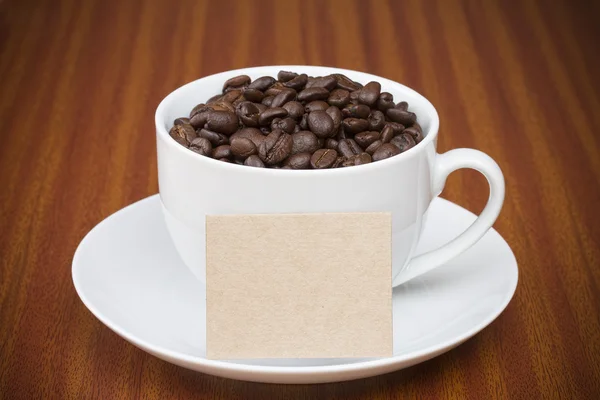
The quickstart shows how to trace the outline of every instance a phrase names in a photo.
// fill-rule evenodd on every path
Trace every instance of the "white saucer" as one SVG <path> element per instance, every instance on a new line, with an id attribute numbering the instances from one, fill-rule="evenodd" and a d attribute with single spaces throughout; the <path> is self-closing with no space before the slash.
<path id="1" fill-rule="evenodd" d="M 204 290 L 178 256 L 164 224 L 159 197 L 155 195 L 125 208 L 101 222 L 83 239 L 74 256 L 72 272 L 75 287 L 82 301 L 97 318 L 120 336 L 140 348 L 168 362 L 213 375 L 243 380 L 279 383 L 320 383 L 364 378 L 397 370 L 425 361 L 449 350 L 467 340 L 488 325 L 505 309 L 516 289 L 518 274 L 517 264 L 511 249 L 493 228 L 473 247 L 450 263 L 394 289 L 393 294 L 394 318 L 394 357 L 365 360 L 348 359 L 270 360 L 255 360 L 232 362 L 205 359 L 205 335 Z M 447 242 L 476 220 L 472 213 L 446 200 L 436 198 L 431 206 L 418 252 L 430 250 Z"/>

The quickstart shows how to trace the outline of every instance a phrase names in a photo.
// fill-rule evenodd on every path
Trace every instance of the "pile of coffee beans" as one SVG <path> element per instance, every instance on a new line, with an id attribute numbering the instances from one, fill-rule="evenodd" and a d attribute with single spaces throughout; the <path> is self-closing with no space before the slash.
<path id="1" fill-rule="evenodd" d="M 288 169 L 319 169 L 355 166 L 385 159 L 399 154 L 413 147 L 423 139 L 423 134 L 415 113 L 408 111 L 408 104 L 403 101 L 395 103 L 392 94 L 381 91 L 380 83 L 373 81 L 363 85 L 341 74 L 335 74 L 319 77 L 310 77 L 303 73 L 280 71 L 276 78 L 264 76 L 252 81 L 249 76 L 241 75 L 230 79 L 225 82 L 221 93 L 194 107 L 188 117 L 176 118 L 169 135 L 180 144 L 199 154 L 226 162 L 241 164 L 248 166 Z"/>

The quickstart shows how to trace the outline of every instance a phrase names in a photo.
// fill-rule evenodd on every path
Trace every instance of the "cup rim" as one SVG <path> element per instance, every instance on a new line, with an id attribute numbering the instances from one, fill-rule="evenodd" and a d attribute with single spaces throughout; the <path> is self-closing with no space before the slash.
<path id="1" fill-rule="evenodd" d="M 236 172 L 267 175 L 298 176 L 309 176 L 336 175 L 360 173 L 381 168 L 386 168 L 414 157 L 427 148 L 429 143 L 434 142 L 438 134 L 439 128 L 439 116 L 436 109 L 430 101 L 423 95 L 411 88 L 393 80 L 365 72 L 333 67 L 313 65 L 264 65 L 230 70 L 208 75 L 182 85 L 167 95 L 159 104 L 155 113 L 155 123 L 157 135 L 166 145 L 181 153 L 183 157 L 193 157 L 200 163 L 207 163 L 207 167 L 222 168 L 234 168 Z M 298 170 L 288 169 L 260 168 L 250 167 L 233 163 L 227 163 L 198 154 L 182 146 L 171 138 L 165 126 L 165 112 L 172 101 L 183 93 L 187 87 L 196 84 L 201 80 L 223 76 L 223 81 L 232 76 L 257 72 L 266 69 L 291 70 L 314 69 L 323 69 L 330 73 L 339 73 L 349 76 L 359 74 L 364 76 L 369 81 L 373 80 L 398 87 L 402 92 L 407 92 L 418 99 L 428 110 L 429 126 L 425 133 L 422 141 L 410 149 L 398 155 L 379 161 L 361 165 L 343 168 L 333 168 L 316 170 L 310 169 L 302 169 Z"/>

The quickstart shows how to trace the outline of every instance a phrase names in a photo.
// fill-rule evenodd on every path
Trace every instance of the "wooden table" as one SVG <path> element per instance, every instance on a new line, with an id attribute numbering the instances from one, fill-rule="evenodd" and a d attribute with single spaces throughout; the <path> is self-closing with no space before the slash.
<path id="1" fill-rule="evenodd" d="M 218 398 L 344 398 L 377 399 L 405 397 L 431 398 L 598 399 L 600 394 L 600 50 L 599 2 L 423 1 L 229 1 L 3 0 L 0 9 L 0 399 L 62 398 Z M 515 297 L 504 313 L 483 332 L 449 353 L 409 369 L 379 377 L 344 383 L 309 386 L 290 386 L 247 383 L 207 376 L 168 364 L 128 344 L 94 318 L 77 297 L 71 281 L 71 259 L 80 240 L 95 224 L 120 208 L 157 192 L 153 113 L 159 101 L 176 87 L 202 76 L 234 68 L 273 64 L 329 65 L 366 71 L 407 84 L 427 96 L 438 109 L 442 122 L 439 151 L 470 146 L 489 153 L 502 167 L 507 180 L 507 198 L 496 228 L 512 246 L 520 265 L 520 282 Z M 478 173 L 467 171 L 451 175 L 443 196 L 479 213 L 487 198 L 487 184 Z"/>

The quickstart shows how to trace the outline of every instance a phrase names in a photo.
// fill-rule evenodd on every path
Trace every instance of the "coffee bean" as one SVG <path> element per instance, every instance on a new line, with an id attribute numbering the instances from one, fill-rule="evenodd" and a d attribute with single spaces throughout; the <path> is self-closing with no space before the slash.
<path id="1" fill-rule="evenodd" d="M 369 129 L 372 130 L 377 131 L 381 131 L 385 125 L 385 116 L 382 111 L 377 110 L 373 111 L 372 111 L 368 118 L 369 125 Z"/>
<path id="2" fill-rule="evenodd" d="M 365 131 L 360 133 L 359 133 L 354 136 L 354 140 L 363 148 L 367 148 L 369 146 L 374 142 L 381 139 L 381 133 L 376 131 Z"/>
<path id="3" fill-rule="evenodd" d="M 289 89 L 282 91 L 277 95 L 274 98 L 271 104 L 271 107 L 281 107 L 287 102 L 295 100 L 297 95 L 296 91 L 292 89 Z"/>
<path id="4" fill-rule="evenodd" d="M 253 103 L 249 101 L 245 101 L 247 102 L 240 103 L 236 109 L 236 113 L 238 117 L 243 124 L 248 127 L 256 127 L 260 124 L 258 123 L 259 115 L 259 110 L 257 106 Z"/>
<path id="5" fill-rule="evenodd" d="M 420 132 L 423 133 L 422 128 L 418 122 L 416 122 L 411 126 Z"/>
<path id="6" fill-rule="evenodd" d="M 288 116 L 295 119 L 296 121 L 300 119 L 305 112 L 304 107 L 300 102 L 294 101 L 290 101 L 281 106 L 288 112 Z"/>
<path id="7" fill-rule="evenodd" d="M 411 135 L 414 139 L 416 143 L 418 143 L 423 139 L 423 135 L 421 130 L 420 132 L 416 127 L 412 126 L 413 127 L 406 128 L 403 132 L 403 134 L 407 133 Z"/>
<path id="8" fill-rule="evenodd" d="M 378 161 L 400 154 L 400 149 L 391 143 L 384 143 L 373 153 L 372 157 L 373 161 Z"/>
<path id="9" fill-rule="evenodd" d="M 222 145 L 220 146 L 219 146 L 214 149 L 212 154 L 213 158 L 219 159 L 226 158 L 230 158 L 232 155 L 231 149 L 230 145 Z"/>
<path id="10" fill-rule="evenodd" d="M 365 149 L 365 152 L 371 155 L 373 155 L 378 148 L 383 144 L 382 140 L 379 140 L 372 143 L 372 144 Z"/>
<path id="11" fill-rule="evenodd" d="M 416 116 L 414 113 L 397 108 L 392 108 L 387 110 L 386 114 L 392 121 L 400 123 L 406 126 L 409 126 L 416 122 Z"/>
<path id="12" fill-rule="evenodd" d="M 229 79 L 224 83 L 223 87 L 223 91 L 224 93 L 226 89 L 230 87 L 238 87 L 249 84 L 251 80 L 250 76 L 244 75 L 240 75 Z"/>
<path id="13" fill-rule="evenodd" d="M 176 118 L 174 121 L 174 125 L 183 125 L 190 124 L 190 122 L 189 118 L 183 117 L 179 117 L 181 118 Z"/>
<path id="14" fill-rule="evenodd" d="M 230 159 L 226 158 L 219 158 L 218 161 L 226 162 L 227 163 L 231 163 L 232 161 Z"/>
<path id="15" fill-rule="evenodd" d="M 309 113 L 313 111 L 324 111 L 328 108 L 330 107 L 329 104 L 321 100 L 315 100 L 313 101 L 312 101 L 307 104 L 306 105 L 304 109 L 306 113 Z"/>
<path id="16" fill-rule="evenodd" d="M 369 125 L 368 121 L 364 119 L 351 118 L 347 118 L 342 121 L 342 125 L 346 133 L 351 135 L 367 130 Z"/>
<path id="17" fill-rule="evenodd" d="M 360 104 L 356 105 L 351 105 L 347 108 L 348 116 L 346 117 L 358 118 L 363 119 L 367 119 L 371 112 L 371 109 L 367 106 L 363 104 Z"/>
<path id="18" fill-rule="evenodd" d="M 195 111 L 190 117 L 190 124 L 196 129 L 203 128 L 206 123 L 207 122 L 209 113 L 213 111 L 211 107 L 203 106 L 205 107 L 195 110 Z"/>
<path id="19" fill-rule="evenodd" d="M 357 91 L 350 92 L 350 103 L 353 104 L 359 104 L 359 99 L 360 90 L 355 90 Z"/>
<path id="20" fill-rule="evenodd" d="M 315 169 L 331 168 L 336 161 L 338 156 L 336 151 L 331 149 L 318 149 L 311 157 L 310 162 L 311 166 Z"/>
<path id="21" fill-rule="evenodd" d="M 327 76 L 321 77 L 317 77 L 312 80 L 308 83 L 306 84 L 306 88 L 319 87 L 327 89 L 329 91 L 333 90 L 337 85 L 337 82 L 335 77 L 331 75 Z"/>
<path id="22" fill-rule="evenodd" d="M 280 71 L 279 72 L 277 76 L 277 80 L 282 81 L 280 82 L 285 82 L 289 81 L 298 76 L 298 74 L 293 72 L 287 71 L 282 71 L 284 70 Z"/>
<path id="23" fill-rule="evenodd" d="M 275 82 L 275 83 L 263 93 L 268 96 L 275 96 L 277 95 L 281 92 L 285 90 L 286 90 L 290 89 L 286 87 L 280 82 Z"/>
<path id="24" fill-rule="evenodd" d="M 344 166 L 345 161 L 346 163 L 347 158 L 343 156 L 339 156 L 339 154 L 334 163 L 331 167 L 332 168 L 338 168 Z"/>
<path id="25" fill-rule="evenodd" d="M 338 141 L 332 138 L 327 138 L 329 139 L 326 139 L 324 144 L 325 148 L 332 149 L 337 149 L 339 144 Z"/>
<path id="26" fill-rule="evenodd" d="M 247 88 L 244 90 L 243 97 L 252 102 L 260 102 L 265 96 L 263 92 L 259 90 L 255 89 Z"/>
<path id="27" fill-rule="evenodd" d="M 298 122 L 299 127 L 303 130 L 307 130 L 308 128 L 308 113 L 304 113 L 302 117 L 299 123 Z"/>
<path id="28" fill-rule="evenodd" d="M 335 133 L 334 128 L 334 124 L 332 118 L 324 111 L 312 111 L 308 116 L 308 125 L 310 129 L 317 137 L 323 138 L 332 137 Z"/>
<path id="29" fill-rule="evenodd" d="M 359 102 L 366 105 L 370 107 L 375 105 L 380 95 L 381 88 L 381 84 L 379 82 L 371 81 L 364 86 L 360 91 L 358 98 Z"/>
<path id="30" fill-rule="evenodd" d="M 259 114 L 266 110 L 269 107 L 261 103 L 253 103 L 258 109 L 259 110 Z"/>
<path id="31" fill-rule="evenodd" d="M 332 106 L 330 106 L 325 110 L 327 114 L 331 117 L 334 123 L 334 130 L 336 133 L 339 129 L 341 125 L 342 119 L 342 114 L 338 107 Z"/>
<path id="32" fill-rule="evenodd" d="M 246 87 L 249 89 L 253 89 L 258 90 L 263 92 L 273 85 L 276 81 L 276 79 L 272 77 L 268 76 L 264 76 L 259 78 L 258 78 L 252 82 Z"/>
<path id="33" fill-rule="evenodd" d="M 346 76 L 342 74 L 332 74 L 332 76 L 336 79 L 337 85 L 338 88 L 346 90 L 350 92 L 360 89 L 360 85 L 359 85 L 355 82 L 351 80 Z"/>
<path id="34" fill-rule="evenodd" d="M 327 89 L 320 87 L 313 87 L 311 88 L 305 89 L 298 93 L 298 101 L 302 101 L 309 102 L 315 100 L 321 100 L 329 98 L 329 92 Z"/>
<path id="35" fill-rule="evenodd" d="M 352 139 L 343 139 L 339 141 L 338 148 L 339 153 L 346 157 L 350 157 L 354 155 L 362 153 L 363 149 Z"/>
<path id="36" fill-rule="evenodd" d="M 227 135 L 234 133 L 238 127 L 238 119 L 236 115 L 232 112 L 224 111 L 210 111 L 208 114 L 207 121 L 205 127 L 210 130 Z"/>
<path id="37" fill-rule="evenodd" d="M 364 152 L 359 154 L 350 157 L 345 160 L 342 166 L 346 167 L 348 166 L 352 166 L 363 165 L 372 162 L 372 158 L 370 154 Z"/>
<path id="38" fill-rule="evenodd" d="M 255 144 L 250 139 L 238 137 L 230 140 L 230 144 L 231 152 L 234 156 L 244 159 L 252 155 L 257 153 L 257 148 Z"/>
<path id="39" fill-rule="evenodd" d="M 285 132 L 288 133 L 293 133 L 296 127 L 296 123 L 293 118 L 288 117 L 283 119 L 280 118 L 276 118 L 272 121 L 271 126 L 271 130 L 280 129 Z"/>
<path id="40" fill-rule="evenodd" d="M 384 126 L 389 126 L 393 131 L 393 135 L 396 136 L 402 133 L 402 132 L 405 128 L 405 126 L 399 123 L 395 122 L 386 122 L 386 125 Z"/>
<path id="41" fill-rule="evenodd" d="M 215 103 L 218 102 L 223 102 L 232 103 L 239 98 L 243 96 L 243 91 L 239 89 L 235 89 L 228 92 L 222 96 L 219 100 L 215 101 Z"/>
<path id="42" fill-rule="evenodd" d="M 400 152 L 403 152 L 408 150 L 416 145 L 416 143 L 413 137 L 413 136 L 408 133 L 404 133 L 400 135 L 393 138 L 390 143 L 398 148 Z"/>
<path id="43" fill-rule="evenodd" d="M 212 145 L 208 139 L 202 137 L 194 138 L 190 144 L 189 149 L 195 152 L 204 156 L 211 156 L 213 148 Z"/>
<path id="44" fill-rule="evenodd" d="M 296 154 L 300 153 L 307 152 L 311 154 L 315 152 L 320 146 L 319 141 L 316 135 L 310 131 L 303 130 L 293 134 L 292 137 L 293 143 L 291 153 Z"/>
<path id="45" fill-rule="evenodd" d="M 304 153 L 299 153 L 289 156 L 283 163 L 282 168 L 288 167 L 292 169 L 307 169 L 310 167 L 311 153 L 303 152 Z"/>
<path id="46" fill-rule="evenodd" d="M 406 111 L 408 110 L 408 103 L 405 101 L 401 101 L 394 107 L 401 110 Z"/>
<path id="47" fill-rule="evenodd" d="M 306 84 L 307 84 L 308 76 L 305 74 L 301 74 L 288 81 L 283 84 L 286 87 L 291 88 L 297 91 L 303 90 Z"/>
<path id="48" fill-rule="evenodd" d="M 202 129 L 197 131 L 198 136 L 201 137 L 208 139 L 213 146 L 214 147 L 222 145 L 227 143 L 229 141 L 228 140 L 227 136 L 223 135 L 223 134 L 208 130 L 209 129 Z"/>
<path id="49" fill-rule="evenodd" d="M 260 145 L 258 151 L 259 156 L 264 163 L 268 165 L 273 165 L 282 161 L 290 155 L 291 153 L 293 143 L 292 136 L 280 130 L 275 130 L 270 133 Z"/>
<path id="50" fill-rule="evenodd" d="M 233 104 L 229 102 L 221 100 L 220 100 L 210 105 L 212 109 L 213 110 L 218 111 L 222 111 L 235 112 L 235 108 Z"/>
<path id="51" fill-rule="evenodd" d="M 331 106 L 335 106 L 341 108 L 350 103 L 350 94 L 347 90 L 341 89 L 334 89 L 330 94 L 327 101 Z"/>
<path id="52" fill-rule="evenodd" d="M 242 128 L 230 136 L 229 140 L 232 142 L 236 138 L 243 138 L 251 140 L 257 148 L 265 137 L 261 132 L 261 131 L 255 128 Z"/>
<path id="53" fill-rule="evenodd" d="M 283 118 L 287 116 L 287 112 L 284 108 L 278 107 L 273 108 L 269 108 L 262 112 L 259 116 L 259 125 L 264 126 L 269 125 L 273 119 L 278 118 Z"/>
<path id="54" fill-rule="evenodd" d="M 209 107 L 203 103 L 201 103 L 197 105 L 190 111 L 189 116 L 190 119 L 196 114 L 199 112 L 206 111 L 212 108 Z"/>
<path id="55" fill-rule="evenodd" d="M 337 139 L 335 140 L 341 141 L 339 140 L 346 139 L 347 137 L 347 136 L 343 129 L 340 126 L 340 130 L 339 128 L 338 132 L 335 137 Z"/>
<path id="56" fill-rule="evenodd" d="M 244 161 L 244 165 L 253 167 L 264 168 L 265 166 L 263 162 L 258 155 L 251 155 Z"/>
<path id="57" fill-rule="evenodd" d="M 196 133 L 192 126 L 188 124 L 184 125 L 175 125 L 170 129 L 169 133 L 172 138 L 180 144 L 187 147 L 192 140 L 196 137 Z"/>
<path id="58" fill-rule="evenodd" d="M 207 100 L 206 104 L 209 105 L 217 101 L 221 100 L 222 96 L 222 94 L 218 94 L 214 96 L 213 96 Z"/>
<path id="59" fill-rule="evenodd" d="M 394 108 L 395 104 L 394 103 L 393 95 L 388 92 L 382 92 L 379 97 L 376 105 L 379 110 L 385 113 L 388 109 L 393 108 Z"/>
<path id="60" fill-rule="evenodd" d="M 394 131 L 392 127 L 388 125 L 386 125 L 381 131 L 381 141 L 384 143 L 388 143 L 394 136 Z"/>

